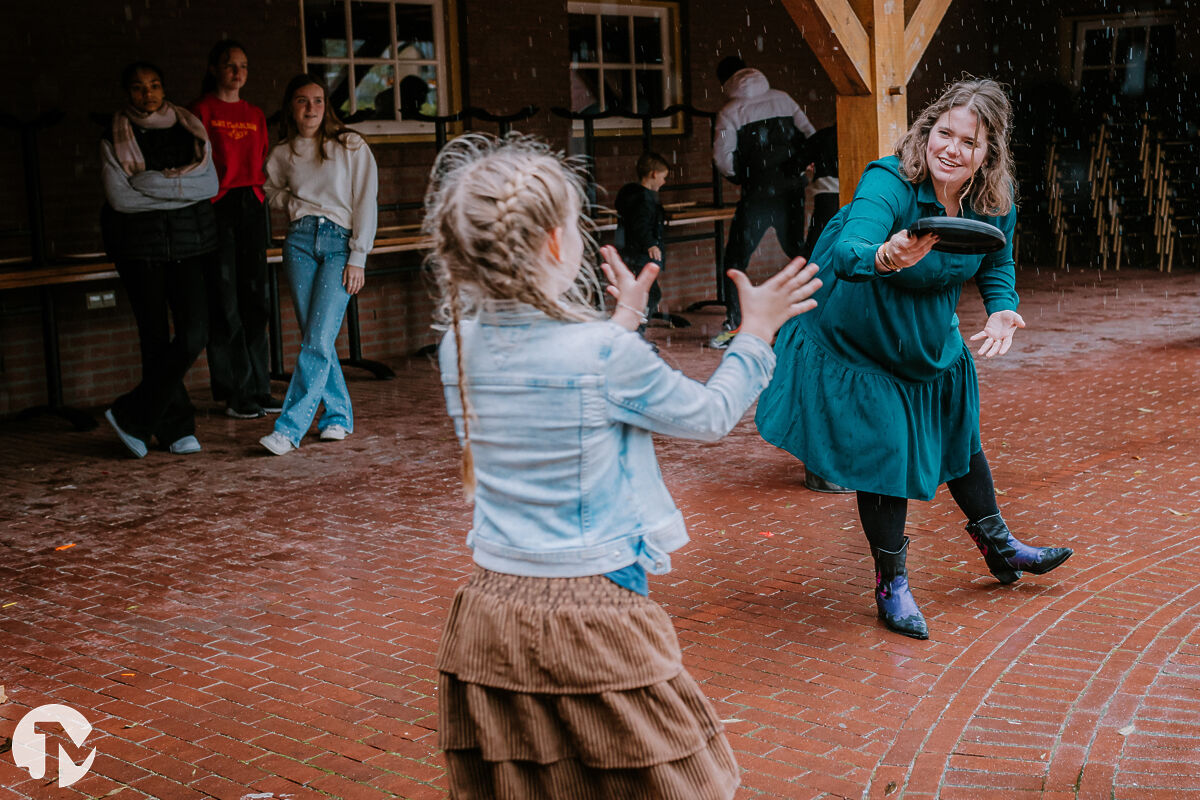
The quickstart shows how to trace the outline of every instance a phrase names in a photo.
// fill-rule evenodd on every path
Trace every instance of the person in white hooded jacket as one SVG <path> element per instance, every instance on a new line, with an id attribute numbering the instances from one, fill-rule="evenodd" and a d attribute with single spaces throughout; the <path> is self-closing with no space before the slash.
<path id="1" fill-rule="evenodd" d="M 774 228 L 781 247 L 790 259 L 804 254 L 804 164 L 801 157 L 804 140 L 816 130 L 798 104 L 784 91 L 772 89 L 762 72 L 749 68 L 737 55 L 723 59 L 716 70 L 727 99 L 716 118 L 713 160 L 721 174 L 742 188 L 724 255 L 723 272 L 732 269 L 745 272 L 750 259 L 768 228 Z M 721 350 L 728 346 L 742 320 L 735 284 L 723 276 L 726 317 L 722 332 L 711 341 L 710 345 Z"/>

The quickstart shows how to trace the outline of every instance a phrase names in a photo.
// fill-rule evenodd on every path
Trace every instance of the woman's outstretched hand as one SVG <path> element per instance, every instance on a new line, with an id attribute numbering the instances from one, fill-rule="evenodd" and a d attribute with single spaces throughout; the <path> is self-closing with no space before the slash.
<path id="1" fill-rule="evenodd" d="M 624 264 L 615 247 L 609 245 L 601 248 L 602 262 L 600 266 L 602 271 L 609 283 L 605 290 L 618 302 L 611 319 L 628 330 L 635 330 L 642 324 L 651 286 L 659 272 L 659 266 L 654 263 L 648 263 L 637 276 Z"/>
<path id="2" fill-rule="evenodd" d="M 739 332 L 751 333 L 769 344 L 778 330 L 788 319 L 817 307 L 816 301 L 809 298 L 821 287 L 822 282 L 815 278 L 819 267 L 815 264 L 806 264 L 804 257 L 795 258 L 782 270 L 759 286 L 754 286 L 744 272 L 729 269 L 726 273 L 736 285 L 743 319 Z"/>
<path id="3" fill-rule="evenodd" d="M 998 355 L 1003 355 L 1010 349 L 1015 331 L 1026 326 L 1022 317 L 1015 311 L 1006 310 L 996 312 L 990 315 L 984 329 L 971 337 L 970 341 L 984 340 L 977 353 L 988 358 Z"/>

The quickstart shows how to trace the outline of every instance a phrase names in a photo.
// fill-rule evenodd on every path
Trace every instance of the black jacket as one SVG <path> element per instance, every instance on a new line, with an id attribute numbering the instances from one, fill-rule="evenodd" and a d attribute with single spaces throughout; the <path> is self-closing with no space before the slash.
<path id="1" fill-rule="evenodd" d="M 639 268 L 650 261 L 648 250 L 655 245 L 665 252 L 664 242 L 666 217 L 657 192 L 652 191 L 638 183 L 628 183 L 619 190 L 615 202 L 615 207 L 619 217 L 617 240 L 622 259 L 630 268 Z"/>
<path id="2" fill-rule="evenodd" d="M 215 214 L 211 201 L 203 200 L 179 209 L 124 213 L 118 212 L 106 203 L 102 209 L 101 222 L 104 245 L 110 258 L 123 261 L 134 260 L 157 261 L 185 259 L 215 251 L 217 247 L 217 231 Z M 168 129 L 150 130 L 133 126 L 134 135 L 142 152 L 147 170 L 161 170 L 184 166 L 195 160 L 195 138 L 181 124 Z M 111 143 L 111 131 L 104 138 Z"/>

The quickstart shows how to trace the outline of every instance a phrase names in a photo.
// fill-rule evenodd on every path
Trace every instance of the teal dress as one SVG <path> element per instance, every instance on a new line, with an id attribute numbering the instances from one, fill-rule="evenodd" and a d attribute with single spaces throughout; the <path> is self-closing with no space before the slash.
<path id="1" fill-rule="evenodd" d="M 987 256 L 932 252 L 914 266 L 884 277 L 875 271 L 875 253 L 883 242 L 921 217 L 946 215 L 929 180 L 915 186 L 903 177 L 896 156 L 870 163 L 860 180 L 854 200 L 829 222 L 810 259 L 821 266 L 817 309 L 789 321 L 780 331 L 775 344 L 777 364 L 772 381 L 759 400 L 755 421 L 764 439 L 801 459 L 808 469 L 835 483 L 860 491 L 924 500 L 932 499 L 939 484 L 967 474 L 971 455 L 980 450 L 978 384 L 972 354 L 961 335 L 956 310 L 964 282 L 974 277 L 988 313 L 1018 308 L 1011 243 L 1016 210 L 998 218 L 981 215 L 964 206 L 962 216 L 991 223 L 1004 231 L 1008 246 Z"/>

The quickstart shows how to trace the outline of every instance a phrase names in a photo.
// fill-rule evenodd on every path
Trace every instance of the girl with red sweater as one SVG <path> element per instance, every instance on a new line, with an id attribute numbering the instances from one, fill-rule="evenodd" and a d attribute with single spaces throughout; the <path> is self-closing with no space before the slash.
<path id="1" fill-rule="evenodd" d="M 219 246 L 215 274 L 210 277 L 210 337 L 207 350 L 214 398 L 227 404 L 226 413 L 233 418 L 259 418 L 266 412 L 279 413 L 281 402 L 271 396 L 267 328 L 270 312 L 266 257 L 266 219 L 263 203 L 264 165 L 269 142 L 263 110 L 239 97 L 249 73 L 245 48 L 233 40 L 222 40 L 211 49 L 201 97 L 190 108 L 204 124 L 210 138 L 221 187 L 213 201 L 218 224 Z"/>

